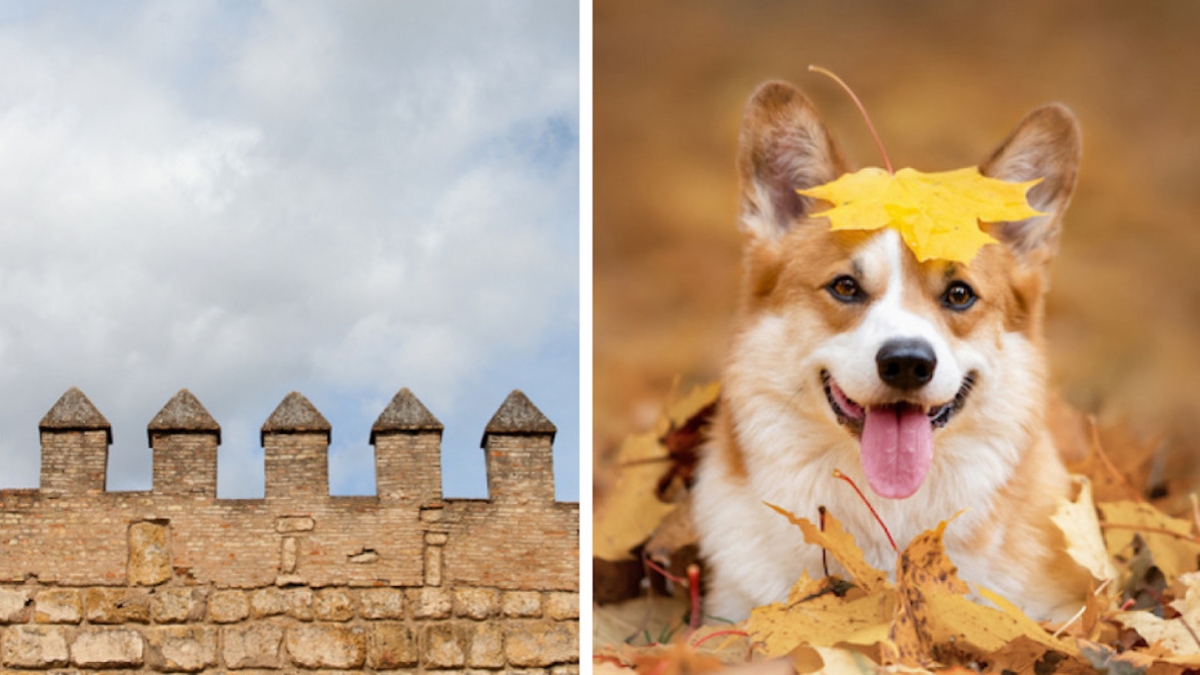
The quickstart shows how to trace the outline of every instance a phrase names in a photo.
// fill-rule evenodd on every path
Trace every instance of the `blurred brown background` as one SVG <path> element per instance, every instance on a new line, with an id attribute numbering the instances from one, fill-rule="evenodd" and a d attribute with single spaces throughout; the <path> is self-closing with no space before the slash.
<path id="1" fill-rule="evenodd" d="M 1079 187 L 1069 213 L 1049 304 L 1048 332 L 1054 381 L 1071 402 L 1104 418 L 1125 417 L 1142 434 L 1168 433 L 1175 451 L 1192 452 L 1200 429 L 1200 77 L 1200 2 L 1035 2 L 695 1 L 597 0 L 595 10 L 595 280 L 595 445 L 601 477 L 605 458 L 627 434 L 646 430 L 660 411 L 678 376 L 683 386 L 718 379 L 731 324 L 739 273 L 741 239 L 736 227 L 735 143 L 742 105 L 759 82 L 778 77 L 800 86 L 812 98 L 856 167 L 882 163 L 852 102 L 828 79 L 805 71 L 810 62 L 832 69 L 854 88 L 870 112 L 894 164 L 933 172 L 977 164 L 1032 107 L 1057 99 L 1074 108 L 1084 128 L 1085 156 Z"/>

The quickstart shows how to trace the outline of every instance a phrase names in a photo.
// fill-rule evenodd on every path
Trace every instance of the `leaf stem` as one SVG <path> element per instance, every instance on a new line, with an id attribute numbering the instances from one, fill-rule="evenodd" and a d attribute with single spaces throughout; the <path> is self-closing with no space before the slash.
<path id="1" fill-rule="evenodd" d="M 898 548 L 891 534 L 886 525 L 868 500 L 851 478 L 835 468 L 833 471 L 833 477 L 843 480 L 850 485 L 857 494 L 862 502 L 865 504 L 876 521 L 884 532 L 894 552 L 898 555 Z"/>
<path id="2" fill-rule="evenodd" d="M 872 136 L 883 159 L 886 169 L 890 175 L 894 174 L 892 166 L 883 144 L 862 103 L 852 89 L 839 77 L 831 71 L 820 66 L 814 65 L 808 65 L 808 71 L 822 74 L 834 80 L 851 98 L 860 112 Z"/>

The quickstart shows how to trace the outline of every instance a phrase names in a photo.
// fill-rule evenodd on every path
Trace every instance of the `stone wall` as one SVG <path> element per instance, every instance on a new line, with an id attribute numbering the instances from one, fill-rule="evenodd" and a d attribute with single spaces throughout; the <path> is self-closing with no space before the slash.
<path id="1" fill-rule="evenodd" d="M 40 490 L 0 490 L 0 672 L 244 672 L 313 669 L 336 672 L 517 671 L 550 675 L 578 672 L 578 504 L 555 503 L 551 457 L 555 428 L 521 392 L 513 391 L 486 427 L 482 441 L 488 472 L 488 500 L 442 499 L 440 459 L 441 424 L 407 389 L 399 392 L 371 429 L 378 483 L 375 497 L 333 497 L 328 494 L 327 454 L 331 425 L 303 395 L 289 394 L 262 427 L 266 482 L 264 499 L 216 499 L 216 460 L 221 428 L 189 391 L 180 391 L 147 426 L 154 456 L 153 489 L 147 492 L 106 492 L 105 469 L 112 428 L 81 391 L 71 388 L 41 421 L 42 469 Z"/>

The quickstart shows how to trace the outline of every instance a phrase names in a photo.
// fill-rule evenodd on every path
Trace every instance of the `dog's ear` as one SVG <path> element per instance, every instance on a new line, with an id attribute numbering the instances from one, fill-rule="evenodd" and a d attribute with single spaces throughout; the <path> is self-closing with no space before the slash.
<path id="1" fill-rule="evenodd" d="M 740 221 L 745 231 L 757 236 L 774 237 L 786 231 L 815 206 L 816 201 L 797 194 L 796 190 L 809 188 L 832 181 L 845 170 L 845 162 L 809 100 L 791 85 L 783 82 L 767 82 L 759 87 L 747 104 L 743 117 L 739 140 L 738 164 L 741 186 Z"/>
<path id="2" fill-rule="evenodd" d="M 1033 208 L 1045 214 L 1024 220 L 991 224 L 989 232 L 1005 243 L 1024 261 L 1047 262 L 1057 251 L 1062 219 L 1075 187 L 1082 151 L 1080 127 L 1073 113 L 1063 104 L 1050 104 L 1034 110 L 1020 122 L 1005 141 L 980 166 L 981 174 L 1008 181 L 1026 181 L 1042 178 L 1041 182 L 1031 188 L 1027 199 Z"/>

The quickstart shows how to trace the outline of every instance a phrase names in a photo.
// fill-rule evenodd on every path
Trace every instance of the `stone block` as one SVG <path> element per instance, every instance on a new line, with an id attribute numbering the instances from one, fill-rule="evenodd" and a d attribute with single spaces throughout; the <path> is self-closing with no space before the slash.
<path id="1" fill-rule="evenodd" d="M 14 624 L 27 622 L 32 613 L 33 602 L 30 597 L 30 591 L 26 589 L 14 588 L 0 588 L 0 624 Z"/>
<path id="2" fill-rule="evenodd" d="M 549 670 L 550 675 L 580 675 L 580 668 L 578 664 L 569 664 L 565 665 L 561 665 L 555 666 Z"/>
<path id="3" fill-rule="evenodd" d="M 505 664 L 505 655 L 503 645 L 503 631 L 499 625 L 492 623 L 481 623 L 475 625 L 472 631 L 468 659 L 468 666 L 475 668 L 502 668 Z"/>
<path id="4" fill-rule="evenodd" d="M 163 583 L 171 578 L 170 556 L 168 542 L 168 528 L 166 524 L 150 522 L 138 522 L 130 525 L 128 539 L 129 552 L 127 574 L 129 583 L 134 585 L 151 586 Z"/>
<path id="5" fill-rule="evenodd" d="M 404 619 L 404 593 L 400 589 L 390 588 L 372 588 L 360 591 L 360 607 L 359 612 L 362 618 L 374 620 L 387 619 Z"/>
<path id="6" fill-rule="evenodd" d="M 77 624 L 82 620 L 83 610 L 82 601 L 79 591 L 75 589 L 42 589 L 37 594 L 36 599 L 34 620 L 39 623 Z"/>
<path id="7" fill-rule="evenodd" d="M 424 635 L 422 655 L 424 668 L 431 669 L 461 668 L 466 662 L 462 636 L 454 624 L 438 623 L 424 626 Z"/>
<path id="8" fill-rule="evenodd" d="M 564 663 L 577 663 L 579 659 L 579 627 L 577 622 L 560 622 L 540 620 L 539 621 L 515 622 L 507 625 L 504 632 L 505 654 L 510 665 L 521 667 L 542 667 Z"/>
<path id="9" fill-rule="evenodd" d="M 79 667 L 100 669 L 130 667 L 140 667 L 144 660 L 144 641 L 140 633 L 135 630 L 125 628 L 83 629 L 76 636 L 70 648 L 72 664 Z"/>
<path id="10" fill-rule="evenodd" d="M 327 668 L 340 669 L 361 668 L 365 660 L 366 650 L 366 637 L 364 628 L 338 625 L 313 624 L 288 627 L 285 634 L 286 649 L 293 663 L 304 668 Z"/>
<path id="11" fill-rule="evenodd" d="M 206 610 L 206 591 L 198 588 L 170 588 L 166 589 L 157 589 L 150 601 L 150 613 L 156 623 L 179 623 L 202 620 Z"/>
<path id="12" fill-rule="evenodd" d="M 147 649 L 146 664 L 160 672 L 197 672 L 217 664 L 217 628 L 205 626 L 168 626 L 151 628 L 146 631 Z"/>
<path id="13" fill-rule="evenodd" d="M 88 621 L 95 624 L 148 623 L 150 615 L 150 597 L 146 591 L 115 588 L 88 588 L 84 594 L 85 614 Z"/>
<path id="14" fill-rule="evenodd" d="M 313 593 L 311 589 L 307 588 L 295 588 L 285 590 L 286 603 L 287 607 L 287 614 L 296 619 L 303 621 L 310 621 L 314 619 L 313 602 Z"/>
<path id="15" fill-rule="evenodd" d="M 404 623 L 382 622 L 371 625 L 370 630 L 368 664 L 372 669 L 385 670 L 416 666 L 419 661 L 419 653 L 416 636 L 412 629 Z"/>
<path id="16" fill-rule="evenodd" d="M 233 669 L 256 668 L 279 668 L 282 664 L 280 656 L 280 648 L 285 630 L 277 625 L 261 622 L 241 626 L 230 626 L 223 628 L 223 655 L 226 666 Z"/>
<path id="17" fill-rule="evenodd" d="M 321 589 L 314 594 L 313 603 L 314 612 L 316 619 L 324 621 L 344 622 L 354 617 L 356 609 L 355 597 L 350 591 L 340 588 Z"/>
<path id="18" fill-rule="evenodd" d="M 452 601 L 451 593 L 446 589 L 438 587 L 424 587 L 410 591 L 410 603 L 412 607 L 414 617 L 420 619 L 442 619 L 451 617 Z"/>
<path id="19" fill-rule="evenodd" d="M 208 601 L 208 613 L 210 620 L 216 623 L 232 623 L 240 621 L 249 616 L 249 601 L 246 593 L 239 590 L 223 590 L 213 592 Z"/>
<path id="20" fill-rule="evenodd" d="M 557 620 L 579 619 L 579 594 L 574 592 L 551 592 L 546 595 L 544 606 L 544 613 L 546 618 Z"/>
<path id="21" fill-rule="evenodd" d="M 287 597 L 284 590 L 272 586 L 251 591 L 249 595 L 250 616 L 255 619 L 283 614 L 288 610 Z"/>
<path id="22" fill-rule="evenodd" d="M 504 593 L 502 604 L 502 611 L 505 616 L 515 618 L 534 618 L 542 616 L 541 593 L 534 591 L 513 591 Z"/>
<path id="23" fill-rule="evenodd" d="M 493 616 L 498 611 L 500 599 L 500 593 L 497 589 L 481 588 L 459 588 L 454 591 L 453 597 L 454 611 L 457 616 L 480 620 Z"/>
<path id="24" fill-rule="evenodd" d="M 43 668 L 67 665 L 69 658 L 68 647 L 64 629 L 60 627 L 36 626 L 15 626 L 4 631 L 2 652 L 0 658 L 5 666 L 23 668 Z"/>
<path id="25" fill-rule="evenodd" d="M 276 531 L 279 533 L 286 533 L 312 531 L 315 525 L 314 519 L 306 516 L 281 516 L 276 521 Z"/>

